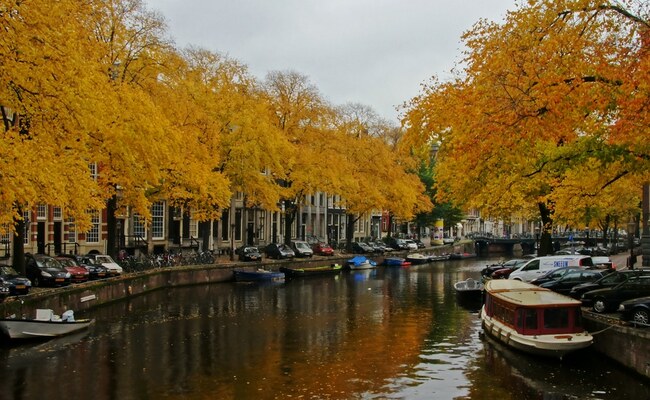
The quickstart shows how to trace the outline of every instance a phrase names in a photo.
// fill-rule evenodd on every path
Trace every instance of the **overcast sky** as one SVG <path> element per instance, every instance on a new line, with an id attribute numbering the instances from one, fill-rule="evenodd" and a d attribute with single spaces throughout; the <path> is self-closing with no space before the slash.
<path id="1" fill-rule="evenodd" d="M 268 72 L 293 70 L 307 76 L 331 104 L 360 103 L 371 107 L 382 117 L 397 123 L 399 114 L 394 108 L 420 93 L 420 85 L 435 75 L 444 80 L 451 76 L 450 70 L 461 57 L 461 35 L 481 18 L 501 22 L 507 10 L 514 10 L 515 0 L 145 0 L 148 8 L 159 11 L 167 21 L 170 34 L 180 48 L 193 45 L 224 54 L 247 65 L 254 76 L 263 79 Z"/>

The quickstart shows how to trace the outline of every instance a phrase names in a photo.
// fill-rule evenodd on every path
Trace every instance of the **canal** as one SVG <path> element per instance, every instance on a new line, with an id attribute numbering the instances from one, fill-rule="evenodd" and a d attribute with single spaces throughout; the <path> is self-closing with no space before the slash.
<path id="1" fill-rule="evenodd" d="M 406 269 L 380 267 L 376 270 L 343 273 L 339 276 L 298 279 L 276 284 L 223 283 L 161 290 L 94 309 L 76 318 L 91 317 L 97 320 L 88 332 L 50 341 L 0 347 L 0 399 L 293 399 L 594 399 L 650 399 L 650 383 L 590 350 L 561 361 L 541 359 L 510 351 L 481 338 L 479 316 L 474 308 L 457 303 L 452 283 L 470 277 L 479 278 L 481 269 L 489 260 L 471 259 L 431 263 Z"/>

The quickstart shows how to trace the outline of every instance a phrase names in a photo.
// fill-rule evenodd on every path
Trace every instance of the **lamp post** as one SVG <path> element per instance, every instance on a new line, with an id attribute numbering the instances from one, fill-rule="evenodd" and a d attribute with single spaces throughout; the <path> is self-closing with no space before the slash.
<path id="1" fill-rule="evenodd" d="M 631 270 L 634 268 L 635 261 L 634 248 L 634 233 L 636 226 L 635 222 L 631 219 L 628 224 L 628 243 L 630 251 L 629 261 L 628 264 Z"/>

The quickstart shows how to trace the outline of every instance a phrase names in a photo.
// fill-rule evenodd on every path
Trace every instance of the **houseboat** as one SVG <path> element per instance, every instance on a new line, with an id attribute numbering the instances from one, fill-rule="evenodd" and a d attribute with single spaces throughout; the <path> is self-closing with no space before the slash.
<path id="1" fill-rule="evenodd" d="M 569 353 L 590 346 L 594 338 L 582 327 L 581 302 L 571 298 L 531 284 L 514 280 L 505 280 L 490 280 L 485 285 L 485 302 L 481 311 L 482 326 L 485 333 L 508 346 L 530 354 L 560 358 Z"/>

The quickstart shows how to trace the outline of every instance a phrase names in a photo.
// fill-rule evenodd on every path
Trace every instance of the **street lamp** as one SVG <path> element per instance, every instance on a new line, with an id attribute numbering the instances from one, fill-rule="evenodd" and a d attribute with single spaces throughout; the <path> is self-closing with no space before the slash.
<path id="1" fill-rule="evenodd" d="M 628 265 L 632 270 L 634 267 L 635 261 L 636 263 L 634 252 L 634 233 L 636 226 L 635 222 L 631 219 L 628 223 L 628 243 L 630 251 L 630 253 Z"/>

